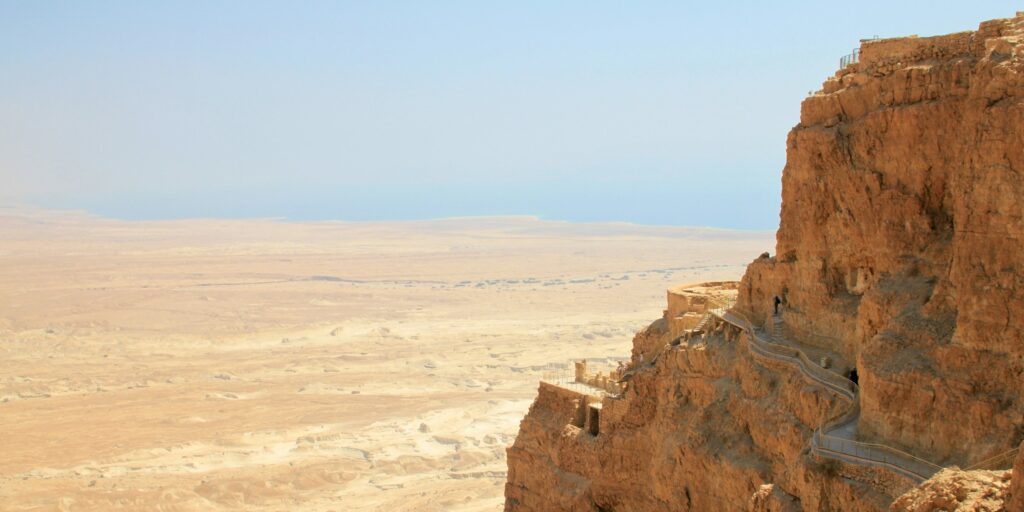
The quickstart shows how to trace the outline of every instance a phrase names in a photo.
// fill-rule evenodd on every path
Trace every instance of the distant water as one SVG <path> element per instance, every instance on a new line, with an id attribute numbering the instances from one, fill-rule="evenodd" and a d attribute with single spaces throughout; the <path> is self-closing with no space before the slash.
<path id="1" fill-rule="evenodd" d="M 271 191 L 241 187 L 237 189 L 112 195 L 102 198 L 79 197 L 71 201 L 36 201 L 37 205 L 50 208 L 78 208 L 107 217 L 129 220 L 145 220 L 191 218 L 283 218 L 291 220 L 337 220 L 360 221 L 387 220 L 418 220 L 467 216 L 532 215 L 543 219 L 579 222 L 627 222 L 646 225 L 701 226 L 749 230 L 775 230 L 778 225 L 781 192 L 777 172 L 770 176 L 755 176 L 743 183 L 730 178 L 700 182 L 659 184 L 641 181 L 624 181 L 620 183 L 563 183 L 531 185 L 427 185 L 293 188 Z"/>

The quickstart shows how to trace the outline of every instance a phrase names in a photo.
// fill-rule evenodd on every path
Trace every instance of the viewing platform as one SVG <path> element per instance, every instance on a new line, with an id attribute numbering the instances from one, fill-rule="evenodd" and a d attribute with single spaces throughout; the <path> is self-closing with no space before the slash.
<path id="1" fill-rule="evenodd" d="M 627 359 L 623 358 L 616 361 L 614 366 L 606 364 L 607 368 L 592 372 L 588 371 L 589 362 L 585 359 L 571 362 L 563 371 L 550 371 L 543 374 L 541 380 L 550 384 L 572 390 L 585 395 L 597 397 L 620 396 L 625 388 L 620 382 L 627 369 Z"/>

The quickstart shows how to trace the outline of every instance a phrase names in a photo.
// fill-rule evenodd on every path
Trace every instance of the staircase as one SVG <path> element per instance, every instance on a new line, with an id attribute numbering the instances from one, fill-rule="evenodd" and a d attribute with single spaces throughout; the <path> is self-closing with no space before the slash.
<path id="1" fill-rule="evenodd" d="M 705 313 L 699 322 L 692 330 L 692 331 L 696 332 L 700 332 L 704 330 L 704 329 L 710 321 L 713 315 L 710 311 Z"/>
<path id="2" fill-rule="evenodd" d="M 783 336 L 783 320 L 780 314 L 777 313 L 772 316 L 772 323 L 771 328 L 770 337 L 772 341 L 780 344 L 784 343 Z"/>

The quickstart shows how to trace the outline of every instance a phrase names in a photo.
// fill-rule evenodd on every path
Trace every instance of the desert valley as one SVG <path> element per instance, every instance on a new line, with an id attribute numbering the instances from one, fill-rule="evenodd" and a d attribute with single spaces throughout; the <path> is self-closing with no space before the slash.
<path id="1" fill-rule="evenodd" d="M 632 335 L 663 307 L 666 287 L 680 282 L 739 278 L 746 263 L 773 244 L 772 233 L 607 224 L 575 224 L 524 218 L 491 218 L 392 223 L 297 223 L 268 220 L 139 222 L 109 220 L 72 212 L 3 210 L 0 223 L 0 449 L 0 502 L 3 510 L 352 510 L 501 511 L 507 467 L 505 455 L 545 373 L 567 371 L 572 358 L 589 358 L 596 367 L 628 357 Z"/>

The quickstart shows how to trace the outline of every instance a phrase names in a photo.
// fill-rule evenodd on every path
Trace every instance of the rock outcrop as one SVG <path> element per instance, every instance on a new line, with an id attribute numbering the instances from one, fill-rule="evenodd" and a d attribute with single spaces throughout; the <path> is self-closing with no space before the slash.
<path id="1" fill-rule="evenodd" d="M 764 484 L 755 492 L 750 501 L 749 512 L 797 512 L 800 510 L 799 501 L 792 496 L 781 491 L 772 484 Z"/>
<path id="2" fill-rule="evenodd" d="M 799 346 L 839 376 L 857 369 L 859 414 L 847 433 L 852 441 L 879 443 L 940 466 L 970 466 L 1020 445 L 1024 433 L 1024 202 L 1024 12 L 1013 18 L 982 23 L 978 31 L 935 37 L 864 41 L 858 61 L 840 70 L 802 104 L 801 121 L 789 134 L 776 257 L 763 255 L 751 264 L 741 282 L 734 311 L 747 320 L 751 330 L 700 311 L 701 301 L 674 290 L 663 317 L 635 337 L 630 379 L 623 394 L 600 400 L 545 384 L 508 453 L 507 511 L 802 510 L 934 510 L 927 505 L 958 496 L 1021 508 L 1022 472 L 967 471 L 946 470 L 912 491 L 917 481 L 903 473 L 847 457 L 823 457 L 810 441 L 817 428 L 854 406 L 798 366 L 760 354 L 752 338 L 754 326 Z M 781 315 L 773 315 L 777 296 Z"/>
<path id="3" fill-rule="evenodd" d="M 889 509 L 894 512 L 972 511 L 990 511 L 1007 510 L 1004 506 L 1007 496 L 1007 490 L 1011 475 L 1011 471 L 974 471 L 966 472 L 955 469 L 946 469 L 937 474 L 926 482 L 897 499 Z"/>

